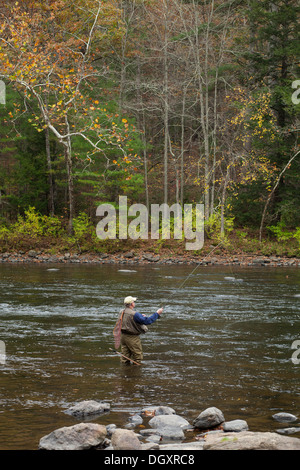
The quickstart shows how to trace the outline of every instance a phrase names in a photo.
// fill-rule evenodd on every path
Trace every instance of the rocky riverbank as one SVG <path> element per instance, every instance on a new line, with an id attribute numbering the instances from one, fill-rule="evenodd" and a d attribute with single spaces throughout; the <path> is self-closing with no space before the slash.
<path id="1" fill-rule="evenodd" d="M 300 438 L 288 436 L 287 434 L 300 433 L 300 427 L 298 418 L 291 414 L 282 412 L 273 415 L 273 419 L 284 425 L 293 423 L 293 427 L 283 427 L 274 432 L 254 432 L 249 429 L 246 421 L 239 419 L 226 421 L 223 412 L 215 407 L 204 409 L 191 423 L 177 414 L 174 409 L 167 406 L 148 406 L 136 413 L 128 416 L 128 422 L 123 428 L 119 428 L 114 424 L 105 425 L 89 422 L 110 411 L 110 404 L 93 400 L 89 400 L 78 403 L 64 412 L 73 416 L 82 422 L 77 424 L 57 429 L 40 439 L 39 449 L 46 450 L 81 450 L 94 449 L 110 451 L 129 450 L 137 451 L 162 450 L 194 450 L 300 450 Z"/>
<path id="2" fill-rule="evenodd" d="M 188 265 L 199 264 L 205 266 L 242 266 L 289 267 L 300 267 L 300 258 L 293 258 L 274 256 L 261 256 L 245 254 L 221 254 L 217 255 L 213 252 L 209 255 L 194 255 L 187 252 L 182 255 L 177 255 L 170 252 L 166 252 L 162 254 L 140 251 L 130 251 L 123 253 L 111 254 L 105 253 L 97 254 L 70 252 L 50 254 L 42 250 L 30 250 L 26 252 L 22 251 L 7 253 L 0 253 L 0 263 L 58 263 L 65 264 L 69 263 L 125 265 L 129 266 L 150 264 L 155 265 Z"/>

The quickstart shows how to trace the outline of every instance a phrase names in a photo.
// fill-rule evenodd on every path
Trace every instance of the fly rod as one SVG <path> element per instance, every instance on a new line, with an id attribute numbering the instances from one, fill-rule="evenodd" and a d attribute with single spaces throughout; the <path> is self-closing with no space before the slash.
<path id="1" fill-rule="evenodd" d="M 109 350 L 114 352 L 120 356 L 134 363 L 135 364 L 140 366 L 142 364 L 140 364 L 129 358 L 117 351 L 112 349 L 113 348 L 109 348 Z"/>

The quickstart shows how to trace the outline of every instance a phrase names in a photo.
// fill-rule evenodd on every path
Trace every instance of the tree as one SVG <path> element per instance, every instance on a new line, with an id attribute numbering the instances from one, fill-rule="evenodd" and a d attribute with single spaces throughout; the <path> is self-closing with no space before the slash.
<path id="1" fill-rule="evenodd" d="M 80 0 L 72 3 L 60 0 L 43 3 L 29 1 L 22 5 L 9 5 L 1 16 L 0 38 L 1 42 L 0 57 L 1 70 L 0 77 L 5 79 L 23 92 L 25 109 L 37 109 L 34 119 L 30 118 L 32 125 L 40 132 L 48 129 L 64 149 L 69 199 L 69 230 L 72 231 L 72 223 L 74 215 L 74 183 L 72 146 L 74 139 L 81 138 L 90 146 L 90 152 L 82 159 L 90 163 L 95 155 L 101 155 L 108 167 L 111 163 L 106 151 L 112 147 L 126 157 L 126 139 L 127 131 L 121 117 L 118 124 L 114 116 L 108 114 L 98 99 L 89 100 L 89 91 L 101 76 L 102 80 L 109 75 L 109 68 L 105 62 L 95 65 L 108 40 L 117 39 L 120 33 L 118 26 L 119 13 L 109 1 L 84 2 Z"/>
<path id="2" fill-rule="evenodd" d="M 277 132 L 277 138 L 273 141 L 273 145 L 268 145 L 268 158 L 278 169 L 275 182 L 285 167 L 284 178 L 279 178 L 276 190 L 272 192 L 273 205 L 272 210 L 272 216 L 278 220 L 282 220 L 289 225 L 299 224 L 300 220 L 298 213 L 300 188 L 299 184 L 300 166 L 296 159 L 292 166 L 288 164 L 292 154 L 296 153 L 294 149 L 297 148 L 298 126 L 297 108 L 292 101 L 292 85 L 297 76 L 297 68 L 299 53 L 299 3 L 293 0 L 269 0 L 265 2 L 250 0 L 247 15 L 251 40 L 245 42 L 251 45 L 245 55 L 247 62 L 244 63 L 249 71 L 250 80 L 247 84 L 247 88 L 255 89 L 268 90 L 270 98 L 270 107 L 276 120 Z M 267 206 L 271 206 L 268 193 L 266 197 Z M 256 144 L 252 142 L 252 148 Z"/>

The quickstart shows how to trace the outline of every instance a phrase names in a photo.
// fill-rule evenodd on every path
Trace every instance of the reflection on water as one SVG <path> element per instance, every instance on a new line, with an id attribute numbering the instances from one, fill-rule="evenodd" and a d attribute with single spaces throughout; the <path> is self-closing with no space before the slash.
<path id="1" fill-rule="evenodd" d="M 111 412 L 96 419 L 98 423 L 124 425 L 130 414 L 147 405 L 169 405 L 191 422 L 207 406 L 216 406 L 222 410 L 226 419 L 246 419 L 251 430 L 268 431 L 281 427 L 271 417 L 276 411 L 284 411 L 299 414 L 299 377 L 300 365 L 293 365 L 291 345 L 299 337 L 300 268 L 242 268 L 200 267 L 182 289 L 178 289 L 191 270 L 190 266 L 150 266 L 127 268 L 108 265 L 4 265 L 0 266 L 0 339 L 6 344 L 6 363 L 0 367 L 0 449 L 36 449 L 40 438 L 58 427 L 76 424 L 76 420 L 63 411 L 78 401 L 88 399 L 110 401 Z M 149 332 L 142 338 L 145 358 L 143 367 L 126 367 L 120 365 L 119 357 L 110 350 L 113 344 L 112 330 L 124 297 L 130 294 L 138 297 L 137 307 L 142 313 L 149 314 L 161 306 L 165 306 L 163 317 L 149 328 Z"/>

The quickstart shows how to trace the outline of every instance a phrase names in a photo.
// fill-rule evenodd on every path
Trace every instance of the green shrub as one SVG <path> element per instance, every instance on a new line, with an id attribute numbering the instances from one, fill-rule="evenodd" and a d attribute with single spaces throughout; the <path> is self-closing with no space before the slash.
<path id="1" fill-rule="evenodd" d="M 0 240 L 3 240 L 7 238 L 11 233 L 11 231 L 7 227 L 3 225 L 4 226 L 0 226 Z"/>
<path id="2" fill-rule="evenodd" d="M 73 227 L 74 237 L 77 241 L 83 239 L 87 236 L 91 235 L 92 231 L 91 223 L 87 214 L 83 212 L 80 212 L 80 213 L 77 217 L 73 219 Z"/>
<path id="3" fill-rule="evenodd" d="M 290 240 L 294 236 L 293 232 L 292 232 L 285 230 L 286 228 L 285 224 L 283 222 L 279 222 L 277 225 L 269 226 L 266 228 L 273 233 L 278 241 L 285 241 Z"/>
<path id="4" fill-rule="evenodd" d="M 43 230 L 42 235 L 48 237 L 48 236 L 53 237 L 57 237 L 63 234 L 64 229 L 63 228 L 62 220 L 58 217 L 54 216 L 47 216 L 45 215 L 40 217 L 40 221 Z"/>
<path id="5" fill-rule="evenodd" d="M 294 237 L 298 243 L 299 246 L 298 247 L 300 251 L 300 227 L 297 227 L 296 231 L 294 235 Z"/>
<path id="6" fill-rule="evenodd" d="M 216 212 L 210 216 L 207 222 L 205 222 L 205 230 L 207 234 L 211 237 L 217 237 L 218 240 L 221 236 L 221 216 L 220 212 Z M 224 227 L 225 235 L 233 231 L 234 227 L 234 217 L 228 217 L 228 216 L 224 218 Z"/>
<path id="7" fill-rule="evenodd" d="M 33 238 L 48 237 L 56 237 L 62 234 L 63 229 L 61 220 L 55 216 L 48 216 L 39 214 L 34 207 L 29 207 L 25 212 L 24 216 L 19 216 L 17 221 L 13 227 L 13 231 L 18 234 L 28 235 Z"/>
<path id="8" fill-rule="evenodd" d="M 29 207 L 25 212 L 24 216 L 19 215 L 16 223 L 14 224 L 13 229 L 16 233 L 32 236 L 30 237 L 36 238 L 42 235 L 43 231 L 42 224 L 41 225 L 40 215 L 36 211 L 34 207 Z"/>

